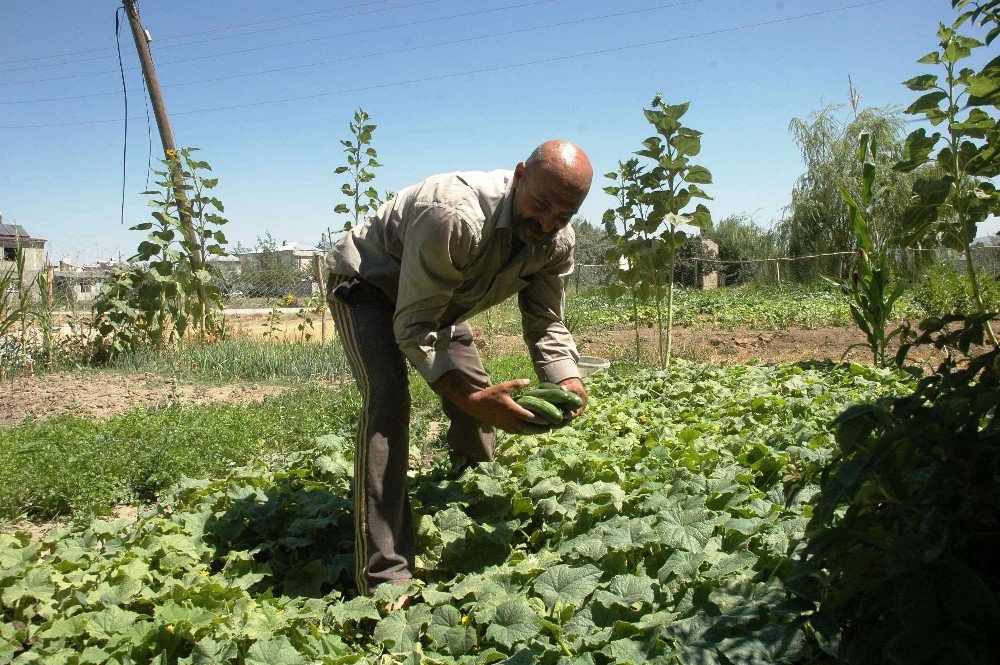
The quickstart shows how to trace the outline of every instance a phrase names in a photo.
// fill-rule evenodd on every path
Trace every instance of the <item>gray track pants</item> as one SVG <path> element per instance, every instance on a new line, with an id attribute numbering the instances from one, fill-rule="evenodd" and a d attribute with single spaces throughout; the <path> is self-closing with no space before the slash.
<path id="1" fill-rule="evenodd" d="M 328 303 L 351 369 L 362 396 L 362 407 L 357 430 L 354 477 L 355 553 L 355 579 L 360 593 L 365 594 L 380 583 L 406 584 L 413 576 L 415 551 L 413 520 L 407 489 L 410 402 L 406 361 L 395 341 L 392 324 L 395 305 L 379 289 L 357 278 L 330 274 L 327 285 Z M 493 429 L 460 410 L 447 399 L 442 398 L 443 408 L 451 423 L 446 437 L 452 452 L 475 462 L 491 460 L 493 452 Z M 468 325 L 460 324 L 454 331 L 447 353 L 475 386 L 488 387 L 489 379 L 483 368 Z"/>

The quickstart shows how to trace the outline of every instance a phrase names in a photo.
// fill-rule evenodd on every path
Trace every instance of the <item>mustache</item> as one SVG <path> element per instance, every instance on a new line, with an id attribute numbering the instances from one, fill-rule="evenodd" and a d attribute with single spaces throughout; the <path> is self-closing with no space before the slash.
<path id="1" fill-rule="evenodd" d="M 523 221 L 526 226 L 536 235 L 542 236 L 545 240 L 545 242 L 548 242 L 555 238 L 558 233 L 559 229 L 556 229 L 549 233 L 545 233 L 540 223 L 535 218 L 525 218 Z"/>

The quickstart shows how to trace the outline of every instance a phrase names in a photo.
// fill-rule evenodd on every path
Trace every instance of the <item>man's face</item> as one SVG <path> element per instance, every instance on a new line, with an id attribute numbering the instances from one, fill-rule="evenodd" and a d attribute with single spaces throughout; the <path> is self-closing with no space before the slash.
<path id="1" fill-rule="evenodd" d="M 514 187 L 515 191 L 512 215 L 512 231 L 525 245 L 534 246 L 548 243 L 567 225 L 578 211 L 587 193 L 567 185 L 541 168 L 527 170 L 520 163 L 515 171 Z"/>

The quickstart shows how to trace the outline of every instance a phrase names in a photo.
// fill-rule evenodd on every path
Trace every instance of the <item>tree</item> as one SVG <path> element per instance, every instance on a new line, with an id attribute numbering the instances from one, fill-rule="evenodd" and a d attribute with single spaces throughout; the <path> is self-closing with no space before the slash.
<path id="1" fill-rule="evenodd" d="M 278 248 L 278 243 L 269 230 L 263 237 L 258 236 L 255 251 L 247 254 L 241 260 L 240 283 L 244 285 L 243 290 L 253 295 L 270 296 L 284 295 L 294 283 L 304 277 L 303 272 L 292 263 L 285 260 Z"/>
<path id="2" fill-rule="evenodd" d="M 705 233 L 705 237 L 718 243 L 718 253 L 720 261 L 753 261 L 772 258 L 778 255 L 779 236 L 775 231 L 762 228 L 746 213 L 737 213 L 729 216 L 721 220 Z M 769 281 L 773 276 L 773 265 L 769 262 L 753 262 L 751 263 L 723 263 L 718 266 L 718 270 L 726 285 L 734 285 L 757 281 Z"/>
<path id="3" fill-rule="evenodd" d="M 856 157 L 859 138 L 864 133 L 869 134 L 879 149 L 874 158 L 880 187 L 884 192 L 874 212 L 888 236 L 896 236 L 914 179 L 913 175 L 893 171 L 891 167 L 901 157 L 905 122 L 896 109 L 872 107 L 856 112 L 847 122 L 836 116 L 844 107 L 840 105 L 828 105 L 812 113 L 808 119 L 792 118 L 789 128 L 804 160 L 805 171 L 794 184 L 791 202 L 779 227 L 783 248 L 790 256 L 796 256 L 853 251 L 855 247 L 848 206 L 841 196 L 842 189 L 857 191 L 861 190 L 862 169 Z M 808 281 L 824 276 L 845 277 L 849 263 L 846 256 L 832 256 L 807 261 L 793 262 L 790 266 L 793 278 Z"/>

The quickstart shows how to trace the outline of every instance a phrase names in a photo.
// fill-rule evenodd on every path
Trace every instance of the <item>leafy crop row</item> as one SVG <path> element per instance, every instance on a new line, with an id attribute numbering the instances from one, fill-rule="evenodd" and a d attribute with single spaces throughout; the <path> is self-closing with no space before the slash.
<path id="1" fill-rule="evenodd" d="M 744 328 L 770 330 L 796 328 L 812 329 L 825 326 L 853 326 L 847 299 L 844 295 L 830 288 L 811 288 L 791 285 L 777 286 L 750 286 L 708 290 L 678 289 L 674 296 L 674 325 L 695 328 L 731 329 Z M 566 306 L 568 324 L 577 332 L 626 328 L 632 325 L 634 317 L 631 305 L 625 297 L 613 298 L 601 293 L 568 294 Z M 493 313 L 489 326 L 494 334 L 520 334 L 520 319 L 515 307 L 500 305 Z M 893 313 L 896 318 L 919 316 L 924 312 L 907 293 L 897 303 Z M 657 317 L 654 302 L 648 301 L 637 305 L 640 326 L 653 326 Z"/>
<path id="2" fill-rule="evenodd" d="M 238 469 L 226 480 L 185 482 L 136 523 L 95 523 L 84 531 L 55 533 L 34 544 L 24 535 L 0 535 L 0 662 L 113 662 L 252 663 L 372 662 L 387 654 L 390 662 L 631 663 L 800 662 L 836 647 L 804 629 L 785 630 L 808 606 L 788 598 L 782 582 L 792 542 L 803 534 L 815 484 L 788 500 L 786 484 L 812 472 L 833 454 L 829 421 L 848 404 L 906 390 L 907 385 L 889 372 L 858 366 L 739 366 L 720 369 L 678 361 L 669 371 L 625 377 L 594 377 L 590 409 L 575 425 L 541 436 L 502 439 L 497 460 L 452 479 L 441 465 L 411 477 L 411 493 L 418 520 L 418 601 L 406 610 L 387 611 L 388 602 L 404 589 L 382 587 L 373 598 L 353 597 L 348 579 L 353 545 L 350 506 L 351 444 L 336 433 L 320 438 L 313 450 L 292 454 L 286 467 L 274 473 L 261 466 Z"/>

